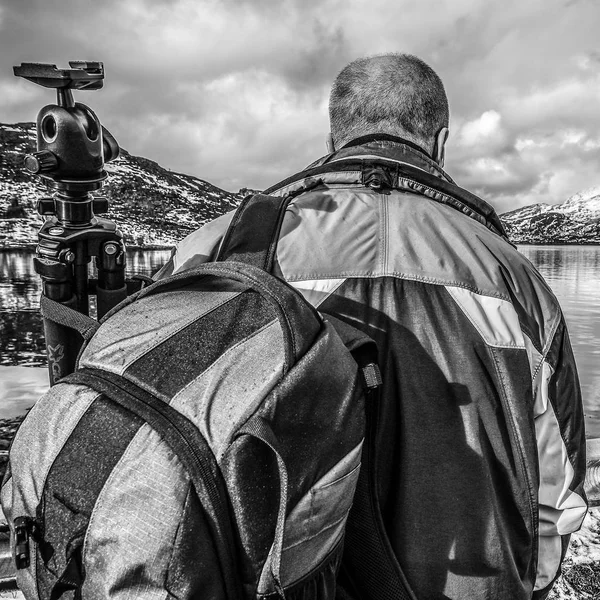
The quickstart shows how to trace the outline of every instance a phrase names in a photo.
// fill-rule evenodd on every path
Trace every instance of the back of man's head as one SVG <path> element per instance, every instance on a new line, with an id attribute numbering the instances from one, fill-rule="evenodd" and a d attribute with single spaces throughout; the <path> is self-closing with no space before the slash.
<path id="1" fill-rule="evenodd" d="M 449 118 L 448 102 L 442 81 L 426 63 L 412 55 L 395 53 L 357 59 L 344 68 L 333 83 L 329 107 L 332 137 L 336 148 L 360 136 L 377 133 L 385 133 L 401 137 L 417 144 L 430 153 L 433 151 L 437 135 L 441 129 L 448 126 Z"/>

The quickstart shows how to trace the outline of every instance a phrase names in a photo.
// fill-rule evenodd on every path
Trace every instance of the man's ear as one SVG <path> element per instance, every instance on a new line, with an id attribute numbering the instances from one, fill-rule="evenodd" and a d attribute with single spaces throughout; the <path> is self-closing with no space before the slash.
<path id="1" fill-rule="evenodd" d="M 332 133 L 329 132 L 326 137 L 326 146 L 328 154 L 331 154 L 335 152 L 335 147 L 333 138 Z"/>
<path id="2" fill-rule="evenodd" d="M 445 156 L 445 145 L 449 135 L 449 129 L 446 127 L 442 127 L 437 134 L 435 139 L 433 153 L 433 159 L 442 167 L 444 166 Z"/>

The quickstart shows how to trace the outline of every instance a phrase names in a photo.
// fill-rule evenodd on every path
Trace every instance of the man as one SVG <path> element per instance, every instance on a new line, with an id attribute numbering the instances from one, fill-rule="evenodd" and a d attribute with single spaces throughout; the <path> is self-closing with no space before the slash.
<path id="1" fill-rule="evenodd" d="M 278 273 L 304 294 L 314 306 L 366 331 L 378 344 L 384 381 L 378 481 L 385 527 L 395 554 L 417 599 L 506 599 L 545 598 L 557 576 L 571 533 L 579 528 L 586 511 L 583 483 L 585 464 L 584 424 L 577 373 L 564 321 L 557 301 L 535 269 L 505 238 L 499 219 L 489 205 L 455 185 L 443 169 L 449 114 L 443 83 L 430 67 L 412 55 L 391 54 L 356 60 L 341 71 L 333 85 L 330 102 L 331 153 L 304 172 L 268 190 L 271 194 L 294 196 L 285 216 L 277 252 Z M 225 215 L 182 240 L 160 277 L 213 258 L 232 215 Z"/>

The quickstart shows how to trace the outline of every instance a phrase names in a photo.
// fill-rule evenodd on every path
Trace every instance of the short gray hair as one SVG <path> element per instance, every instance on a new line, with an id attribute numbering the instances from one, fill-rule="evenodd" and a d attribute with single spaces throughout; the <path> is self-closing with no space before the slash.
<path id="1" fill-rule="evenodd" d="M 427 64 L 415 56 L 407 54 L 393 53 L 358 59 L 346 66 L 339 74 L 333 84 L 330 97 L 329 110 L 332 136 L 337 147 L 359 136 L 377 133 L 385 133 L 402 137 L 419 145 L 428 151 L 432 151 L 436 135 L 442 127 L 447 127 L 449 122 L 448 100 L 441 79 Z"/>

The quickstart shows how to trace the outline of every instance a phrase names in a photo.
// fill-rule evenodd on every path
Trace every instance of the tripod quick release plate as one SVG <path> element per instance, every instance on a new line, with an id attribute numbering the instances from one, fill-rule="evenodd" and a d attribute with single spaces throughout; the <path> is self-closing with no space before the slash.
<path id="1" fill-rule="evenodd" d="M 102 62 L 86 61 L 69 61 L 70 69 L 58 69 L 55 64 L 37 63 L 23 63 L 19 66 L 13 67 L 14 75 L 26 79 L 44 87 L 59 89 L 96 90 L 103 87 L 104 67 Z"/>

